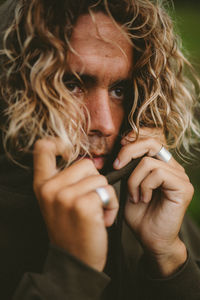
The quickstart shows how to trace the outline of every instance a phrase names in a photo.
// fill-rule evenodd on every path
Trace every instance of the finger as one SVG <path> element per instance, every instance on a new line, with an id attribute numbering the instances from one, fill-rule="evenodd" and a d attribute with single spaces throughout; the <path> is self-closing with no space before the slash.
<path id="1" fill-rule="evenodd" d="M 46 139 L 39 140 L 35 143 L 34 150 L 33 155 L 34 153 L 34 178 L 37 182 L 41 183 L 47 180 L 53 176 L 57 173 L 56 162 L 56 156 L 59 155 L 63 155 L 65 148 L 64 146 L 59 139 L 55 138 L 50 139 L 50 138 Z"/>
<path id="2" fill-rule="evenodd" d="M 101 216 L 103 219 L 105 227 L 108 227 L 112 225 L 117 215 L 117 213 L 119 205 L 116 194 L 114 188 L 110 185 L 109 185 L 102 187 L 105 188 L 105 189 L 109 196 L 109 203 L 104 207 L 101 199 L 95 190 L 92 191 L 78 198 L 73 200 L 73 202 L 67 204 L 73 207 L 78 207 L 79 211 L 86 212 L 87 212 L 87 217 L 91 216 L 92 219 L 95 215 L 99 216 L 101 222 Z"/>
<path id="3" fill-rule="evenodd" d="M 166 163 L 156 159 L 149 157 L 144 157 L 137 166 L 130 176 L 128 182 L 129 192 L 131 195 L 135 203 L 137 203 L 139 199 L 139 187 L 144 179 L 154 170 L 157 169 L 161 169 L 165 171 L 165 172 L 169 172 L 183 181 L 184 181 L 188 182 L 189 180 L 188 176 L 182 170 L 178 169 L 175 168 Z"/>
<path id="4" fill-rule="evenodd" d="M 131 188 L 129 187 L 128 201 L 129 199 L 131 202 L 138 203 L 140 199 L 140 188 L 139 186 L 135 186 L 133 189 L 131 186 Z M 130 186 L 130 182 L 129 185 Z"/>
<path id="5" fill-rule="evenodd" d="M 64 186 L 73 184 L 81 180 L 86 177 L 88 177 L 94 175 L 99 175 L 99 173 L 95 167 L 94 163 L 90 159 L 86 158 L 75 162 L 69 167 L 61 171 L 57 174 L 55 178 L 52 178 L 51 182 L 56 186 L 56 184 L 60 188 L 64 187 Z"/>
<path id="6" fill-rule="evenodd" d="M 165 145 L 166 143 L 166 141 L 164 133 L 162 128 L 154 128 L 144 127 L 140 127 L 139 130 L 139 137 L 137 138 L 148 138 L 146 137 L 156 138 L 160 143 Z M 136 140 L 136 136 L 137 136 L 136 132 L 132 130 L 133 131 L 129 132 L 126 136 L 125 135 L 121 141 L 121 144 L 124 145 L 128 143 L 133 142 Z"/>
<path id="7" fill-rule="evenodd" d="M 121 145 L 123 145 L 123 146 L 135 141 L 137 137 L 137 135 L 135 131 L 133 131 L 129 132 L 126 136 L 123 137 L 121 141 Z"/>
<path id="8" fill-rule="evenodd" d="M 56 197 L 64 199 L 67 199 L 64 201 L 73 201 L 78 198 L 84 196 L 82 195 L 87 194 L 90 192 L 95 191 L 95 189 L 103 186 L 107 186 L 108 185 L 106 177 L 102 175 L 93 175 L 85 178 L 75 183 L 70 185 L 66 185 L 66 184 L 61 188 L 57 189 L 57 185 L 56 184 L 57 180 L 54 180 L 51 184 L 52 187 L 54 184 L 57 191 L 57 195 Z M 52 199 L 54 198 L 54 194 L 52 191 L 51 194 Z"/>
<path id="9" fill-rule="evenodd" d="M 128 164 L 131 160 L 142 156 L 145 155 L 153 157 L 159 152 L 162 147 L 162 145 L 155 139 L 150 138 L 146 139 L 141 139 L 136 141 L 132 143 L 130 143 L 122 147 L 118 154 L 113 166 L 114 166 L 115 169 L 119 169 Z M 176 161 L 173 157 L 169 160 L 168 164 L 172 166 L 177 166 L 175 167 L 183 169 L 182 168 Z"/>
<path id="10" fill-rule="evenodd" d="M 140 198 L 142 202 L 147 203 L 151 201 L 153 191 L 157 189 L 158 187 L 162 187 L 163 192 L 165 189 L 165 198 L 177 204 L 183 204 L 184 200 L 189 200 L 188 205 L 191 199 L 192 195 L 191 194 L 190 183 L 184 181 L 180 178 L 174 175 L 174 174 L 167 170 L 168 171 L 161 169 L 154 169 L 143 181 L 140 186 Z"/>
<path id="11" fill-rule="evenodd" d="M 104 218 L 105 226 L 111 226 L 116 216 L 118 209 L 119 204 L 117 198 L 114 188 L 110 185 L 105 182 L 106 180 L 104 176 L 99 175 L 93 178 L 87 178 L 78 183 L 75 184 L 69 187 L 64 188 L 58 192 L 56 196 L 53 196 L 51 200 L 48 200 L 44 207 L 54 205 L 54 211 L 59 211 L 61 206 L 66 208 L 67 210 L 77 206 L 77 204 L 80 209 L 82 206 L 83 212 L 87 206 L 90 210 L 94 204 L 97 205 L 102 212 Z M 108 204 L 104 207 L 101 199 L 95 190 L 95 189 L 99 187 L 103 187 L 109 195 L 109 200 Z M 93 185 L 90 184 L 93 180 Z M 89 185 L 86 183 L 90 183 Z M 106 183 L 106 185 L 102 184 Z"/>
<path id="12" fill-rule="evenodd" d="M 119 203 L 114 189 L 111 185 L 104 186 L 104 187 L 109 196 L 109 201 L 107 205 L 105 206 L 104 207 L 101 199 L 98 194 L 94 191 L 92 192 L 98 196 L 99 205 L 102 207 L 104 215 L 104 218 L 105 226 L 108 227 L 112 225 L 117 215 L 117 212 L 119 207 Z"/>
<path id="13" fill-rule="evenodd" d="M 53 198 L 58 191 L 62 191 L 63 188 L 68 187 L 71 192 L 67 193 L 73 197 L 74 194 L 79 193 L 83 194 L 90 191 L 94 186 L 98 185 L 97 179 L 99 179 L 101 185 L 107 184 L 107 180 L 104 176 L 100 176 L 92 161 L 88 159 L 84 159 L 75 163 L 69 167 L 58 173 L 54 176 L 47 182 L 43 184 L 43 186 L 39 185 L 41 189 L 45 190 L 45 193 L 48 193 L 50 198 Z M 73 186 L 76 183 L 81 185 Z M 82 181 L 85 177 L 86 181 Z M 42 196 L 45 198 L 45 195 Z"/>

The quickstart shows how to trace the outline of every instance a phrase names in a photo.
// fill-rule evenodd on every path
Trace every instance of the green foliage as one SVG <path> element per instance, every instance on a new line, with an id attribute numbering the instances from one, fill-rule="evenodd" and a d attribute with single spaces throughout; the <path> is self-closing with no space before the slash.
<path id="1" fill-rule="evenodd" d="M 190 60 L 195 64 L 199 71 L 200 71 L 200 17 L 199 13 L 200 11 L 200 5 L 196 7 L 189 4 L 187 6 L 186 4 L 181 6 L 177 6 L 175 9 L 176 17 L 176 21 L 178 29 L 183 40 L 183 47 L 185 48 L 189 55 Z"/>
<path id="2" fill-rule="evenodd" d="M 196 1 L 191 2 L 189 1 L 179 1 L 175 1 L 175 10 L 173 14 L 174 18 L 175 18 L 176 26 L 183 40 L 183 44 L 184 50 L 189 58 L 189 60 L 193 63 L 200 76 L 200 13 L 200 2 Z M 193 200 L 189 208 L 189 211 L 199 225 L 200 225 L 200 158 L 196 165 L 186 167 L 186 171 L 189 176 L 192 183 L 195 189 Z"/>

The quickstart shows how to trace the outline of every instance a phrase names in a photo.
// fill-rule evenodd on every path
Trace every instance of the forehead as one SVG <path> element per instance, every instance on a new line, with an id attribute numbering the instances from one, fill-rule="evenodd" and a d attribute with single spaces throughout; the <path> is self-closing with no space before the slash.
<path id="1" fill-rule="evenodd" d="M 69 51 L 68 60 L 69 66 L 73 65 L 74 71 L 81 66 L 85 68 L 90 67 L 96 63 L 97 59 L 104 64 L 110 63 L 115 64 L 119 67 L 123 64 L 123 68 L 130 68 L 132 64 L 132 47 L 126 36 L 126 33 L 121 30 L 119 24 L 114 24 L 112 20 L 107 16 L 100 12 L 93 14 L 93 17 L 88 14 L 79 17 L 74 29 L 70 40 L 70 44 L 73 50 Z"/>

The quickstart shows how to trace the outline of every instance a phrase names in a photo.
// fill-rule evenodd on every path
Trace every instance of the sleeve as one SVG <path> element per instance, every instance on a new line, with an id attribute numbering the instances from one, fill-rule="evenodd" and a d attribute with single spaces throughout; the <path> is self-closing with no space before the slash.
<path id="1" fill-rule="evenodd" d="M 29 273 L 25 273 L 14 295 L 13 300 L 53 300 L 60 299 L 81 300 L 98 299 L 110 280 L 106 274 L 96 271 L 66 252 L 53 246 L 51 246 L 45 263 L 43 272 L 41 274 Z"/>
<path id="2" fill-rule="evenodd" d="M 167 300 L 171 299 L 176 300 L 200 300 L 200 268 L 199 262 L 195 261 L 189 254 L 188 259 L 178 272 L 169 277 L 160 279 L 154 279 L 149 276 L 145 270 L 143 259 L 141 259 L 139 269 L 139 273 L 140 289 L 138 292 L 139 296 L 138 299 L 141 300 L 147 299 L 150 300 Z M 142 290 L 141 287 L 145 287 Z"/>

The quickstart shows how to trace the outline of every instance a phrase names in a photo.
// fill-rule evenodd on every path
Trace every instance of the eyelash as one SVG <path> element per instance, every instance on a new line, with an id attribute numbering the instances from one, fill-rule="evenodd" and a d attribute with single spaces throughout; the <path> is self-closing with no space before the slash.
<path id="1" fill-rule="evenodd" d="M 70 82 L 65 82 L 65 85 L 69 92 L 75 95 L 77 95 L 85 93 L 86 90 L 82 84 L 78 81 L 68 81 Z M 111 95 L 114 98 L 120 101 L 124 100 L 125 94 L 125 88 L 122 86 L 116 86 L 109 89 L 109 91 L 110 94 L 113 92 L 116 92 L 116 90 L 120 90 L 122 94 L 121 96 L 113 95 Z M 77 88 L 78 88 L 78 91 L 75 91 L 73 90 Z"/>
<path id="2" fill-rule="evenodd" d="M 120 100 L 120 99 L 123 100 L 124 98 L 124 87 L 120 86 L 118 86 L 113 88 L 112 87 L 111 92 L 115 91 L 116 93 L 116 90 L 120 90 L 122 95 L 120 96 L 116 96 L 116 98 Z"/>
<path id="3" fill-rule="evenodd" d="M 72 82 L 66 82 L 65 85 L 66 87 L 69 91 L 70 92 L 73 94 L 77 94 L 82 93 L 84 92 L 84 88 L 83 87 L 80 83 L 81 82 L 76 82 L 70 81 Z M 75 87 L 79 88 L 80 91 L 76 92 L 73 92 L 73 88 L 71 89 L 70 85 Z"/>

